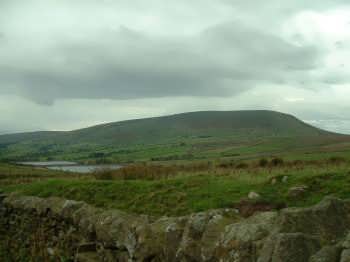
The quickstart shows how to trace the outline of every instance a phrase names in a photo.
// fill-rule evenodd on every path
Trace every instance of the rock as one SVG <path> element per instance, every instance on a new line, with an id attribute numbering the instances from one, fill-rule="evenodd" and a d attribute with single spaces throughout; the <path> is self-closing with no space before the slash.
<path id="1" fill-rule="evenodd" d="M 227 226 L 225 230 L 217 244 L 216 251 L 216 255 L 219 261 L 256 261 L 258 256 L 256 251 L 259 244 L 257 243 L 267 237 L 273 229 L 275 221 L 277 217 L 277 212 L 264 212 Z"/>
<path id="2" fill-rule="evenodd" d="M 347 249 L 342 252 L 340 262 L 350 262 L 350 249 Z"/>
<path id="3" fill-rule="evenodd" d="M 95 252 L 86 252 L 84 253 L 78 253 L 75 259 L 76 262 L 98 262 L 103 260 L 98 256 L 99 255 Z"/>
<path id="4" fill-rule="evenodd" d="M 54 198 L 46 199 L 10 195 L 0 202 L 0 243 L 4 244 L 13 261 L 18 261 L 18 254 L 29 254 L 41 261 L 46 261 L 49 253 L 51 258 L 62 256 L 71 261 L 91 262 L 96 261 L 149 261 L 156 262 L 165 261 L 174 262 L 197 261 L 272 262 L 343 262 L 350 261 L 350 201 L 327 197 L 315 206 L 304 208 L 289 208 L 278 211 L 260 212 L 244 219 L 235 209 L 211 210 L 181 217 L 163 217 L 159 219 L 131 214 L 117 210 L 102 210 L 83 203 Z M 262 205 L 263 200 L 246 200 L 250 203 L 255 203 L 254 210 L 262 211 L 271 207 Z M 33 244 L 33 235 L 37 241 Z"/>
<path id="5" fill-rule="evenodd" d="M 7 196 L 7 195 L 2 193 L 2 191 L 0 191 L 0 202 L 2 202 Z"/>
<path id="6" fill-rule="evenodd" d="M 47 248 L 47 252 L 49 256 L 54 256 L 55 254 L 55 252 L 53 248 Z"/>
<path id="7" fill-rule="evenodd" d="M 62 213 L 63 208 L 66 201 L 67 200 L 65 200 L 61 198 L 55 197 L 51 197 L 46 199 L 46 203 L 44 203 L 44 206 L 46 206 L 48 211 L 50 212 L 55 216 L 60 216 Z"/>
<path id="8" fill-rule="evenodd" d="M 279 232 L 288 233 L 295 233 L 300 232 L 308 235 L 317 236 L 321 241 L 327 245 L 333 245 L 335 240 L 344 238 L 350 228 L 350 202 L 331 197 L 327 197 L 318 204 L 314 206 L 306 208 L 289 208 L 282 210 L 276 222 L 276 226 Z"/>
<path id="9" fill-rule="evenodd" d="M 207 212 L 203 212 L 191 215 L 185 227 L 176 258 L 180 261 L 196 261 L 199 257 L 204 261 L 209 261 L 213 259 L 216 247 L 220 237 L 226 226 L 233 223 L 237 218 L 235 210 L 229 210 L 214 210 Z"/>
<path id="10" fill-rule="evenodd" d="M 345 249 L 350 249 L 350 233 L 348 233 L 343 243 L 342 242 L 342 247 Z"/>
<path id="11" fill-rule="evenodd" d="M 134 255 L 136 261 L 146 261 L 151 256 L 157 257 L 162 261 L 171 261 L 175 259 L 177 252 L 183 236 L 184 229 L 187 223 L 188 219 L 187 217 L 172 218 L 164 217 L 155 221 L 150 224 L 137 227 L 136 232 L 137 238 L 137 250 Z"/>
<path id="12" fill-rule="evenodd" d="M 77 211 L 79 208 L 83 207 L 85 203 L 80 201 L 67 200 L 63 202 L 62 211 L 61 209 L 61 214 L 64 218 L 68 218 L 72 217 L 73 213 Z"/>
<path id="13" fill-rule="evenodd" d="M 78 253 L 92 252 L 96 252 L 97 251 L 96 248 L 96 243 L 92 242 L 90 243 L 83 243 L 78 246 Z"/>
<path id="14" fill-rule="evenodd" d="M 341 249 L 342 250 L 340 246 L 325 246 L 323 248 L 310 258 L 310 262 L 334 262 L 339 261 L 341 253 Z"/>
<path id="15" fill-rule="evenodd" d="M 78 226 L 79 230 L 91 241 L 92 241 L 96 234 L 96 226 L 98 218 L 98 217 L 103 211 L 101 210 L 86 204 L 84 204 L 72 214 L 72 219 L 74 224 Z"/>
<path id="16" fill-rule="evenodd" d="M 129 256 L 133 258 L 135 254 L 137 245 L 137 241 L 138 237 L 136 233 L 137 231 L 137 227 L 141 227 L 147 225 L 147 219 L 144 217 L 131 215 L 121 211 L 117 210 L 112 210 L 110 211 L 105 211 L 99 214 L 95 218 L 95 230 L 97 238 L 103 241 L 107 247 L 112 248 L 117 248 L 122 250 L 126 250 L 129 252 Z"/>
<path id="17" fill-rule="evenodd" d="M 272 235 L 265 243 L 260 255 L 258 262 L 271 262 L 269 261 L 278 262 L 307 262 L 311 256 L 317 252 L 320 248 L 320 244 L 317 238 L 313 237 L 300 233 L 282 233 L 280 234 Z"/>
<path id="18" fill-rule="evenodd" d="M 288 197 L 293 198 L 299 198 L 301 197 L 307 192 L 308 188 L 308 187 L 304 185 L 299 186 L 291 187 L 288 191 Z"/>
<path id="19" fill-rule="evenodd" d="M 252 193 L 251 191 L 248 195 L 248 199 L 255 200 L 255 199 L 259 199 L 262 197 L 257 193 L 252 191 Z"/>

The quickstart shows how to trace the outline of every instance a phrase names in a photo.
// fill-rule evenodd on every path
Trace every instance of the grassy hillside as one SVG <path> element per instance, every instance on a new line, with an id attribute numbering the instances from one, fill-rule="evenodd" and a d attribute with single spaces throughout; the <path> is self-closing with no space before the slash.
<path id="1" fill-rule="evenodd" d="M 322 134 L 324 132 L 306 124 L 293 116 L 271 111 L 233 111 L 229 112 L 211 111 L 206 112 L 198 112 L 186 113 L 168 116 L 133 120 L 111 123 L 73 131 L 69 132 L 39 132 L 5 135 L 0 136 L 0 143 L 13 143 L 27 141 L 49 140 L 50 139 L 60 142 L 93 142 L 99 144 L 109 143 L 112 142 L 118 145 L 122 145 L 128 143 L 152 143 L 162 140 L 171 140 L 177 137 L 183 137 L 190 136 L 235 134 L 257 133 L 268 135 L 309 135 Z"/>
<path id="2" fill-rule="evenodd" d="M 162 117 L 116 122 L 68 132 L 41 132 L 6 135 L 0 136 L 0 159 L 17 160 L 55 159 L 106 162 L 124 162 L 132 160 L 174 160 L 199 159 L 217 157 L 225 157 L 264 153 L 272 154 L 278 151 L 294 148 L 321 146 L 342 143 L 348 140 L 347 137 L 334 134 L 318 129 L 307 124 L 290 115 L 269 111 L 236 111 L 224 112 L 210 111 L 208 112 L 194 112 Z"/>
<path id="3" fill-rule="evenodd" d="M 160 216 L 164 215 L 177 216 L 212 209 L 221 208 L 240 207 L 242 202 L 246 200 L 250 191 L 258 192 L 263 198 L 256 203 L 244 202 L 245 208 L 270 208 L 274 209 L 285 206 L 306 206 L 317 203 L 325 196 L 332 195 L 343 198 L 350 198 L 349 154 L 344 158 L 333 158 L 325 160 L 311 161 L 285 161 L 277 165 L 271 163 L 261 168 L 261 163 L 255 162 L 237 165 L 228 165 L 224 163 L 219 163 L 204 167 L 192 167 L 192 169 L 182 169 L 178 173 L 175 167 L 166 175 L 147 177 L 145 173 L 134 173 L 140 175 L 133 177 L 122 177 L 111 179 L 104 177 L 85 175 L 80 177 L 76 175 L 31 169 L 24 167 L 4 166 L 0 165 L 0 172 L 4 177 L 0 177 L 0 191 L 45 197 L 56 196 L 72 199 L 85 201 L 95 206 L 107 208 L 116 208 L 134 213 Z M 305 192 L 297 197 L 290 196 L 289 192 L 290 188 L 300 186 L 307 188 Z M 155 172 L 160 174 L 166 170 L 161 170 L 148 167 Z M 284 183 L 284 177 L 288 177 Z"/>

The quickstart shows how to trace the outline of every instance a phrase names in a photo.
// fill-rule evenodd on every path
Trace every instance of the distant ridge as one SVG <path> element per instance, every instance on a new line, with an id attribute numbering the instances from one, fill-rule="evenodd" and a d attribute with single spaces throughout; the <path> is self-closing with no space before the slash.
<path id="1" fill-rule="evenodd" d="M 187 135 L 209 135 L 221 134 L 230 132 L 237 133 L 254 133 L 266 136 L 298 136 L 321 135 L 331 134 L 332 133 L 315 127 L 302 121 L 291 115 L 274 111 L 262 110 L 246 110 L 244 111 L 203 111 L 183 113 L 165 116 L 128 120 L 108 123 L 71 131 L 42 131 L 0 135 L 0 143 L 15 143 L 28 140 L 57 139 L 60 141 L 74 139 L 72 142 L 83 141 L 96 143 L 101 142 L 113 141 L 118 143 L 131 142 L 132 139 L 150 140 L 170 138 L 174 135 L 178 136 Z M 123 140 L 118 141 L 119 138 Z"/>
<path id="2" fill-rule="evenodd" d="M 204 111 L 184 113 L 166 116 L 130 120 L 99 125 L 67 132 L 53 132 L 47 131 L 4 135 L 0 135 L 0 153 L 6 154 L 10 151 L 25 151 L 30 155 L 41 156 L 53 151 L 62 152 L 70 152 L 76 150 L 90 150 L 94 152 L 97 147 L 108 147 L 117 148 L 138 145 L 151 145 L 187 142 L 205 140 L 207 143 L 208 138 L 215 140 L 237 141 L 259 139 L 266 137 L 317 137 L 336 136 L 340 135 L 322 130 L 305 123 L 291 115 L 278 112 L 261 110 L 249 111 Z"/>

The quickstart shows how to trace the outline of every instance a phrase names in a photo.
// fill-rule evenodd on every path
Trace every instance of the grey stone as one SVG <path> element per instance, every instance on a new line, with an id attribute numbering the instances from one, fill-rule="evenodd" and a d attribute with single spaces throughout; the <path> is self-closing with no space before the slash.
<path id="1" fill-rule="evenodd" d="M 348 233 L 343 243 L 342 242 L 342 247 L 345 249 L 350 249 L 350 233 Z"/>
<path id="2" fill-rule="evenodd" d="M 96 252 L 97 251 L 96 248 L 96 244 L 95 242 L 91 242 L 89 243 L 83 243 L 79 244 L 78 249 L 78 253 L 92 252 Z"/>
<path id="3" fill-rule="evenodd" d="M 316 238 L 305 235 L 301 233 L 283 233 L 271 236 L 265 243 L 260 255 L 258 262 L 305 262 L 309 261 L 310 257 L 316 253 L 320 248 L 320 243 Z"/>
<path id="4" fill-rule="evenodd" d="M 282 183 L 287 183 L 288 181 L 288 176 L 283 176 L 282 181 Z"/>
<path id="5" fill-rule="evenodd" d="M 350 203 L 336 198 L 327 197 L 318 204 L 314 206 L 306 208 L 288 208 L 281 211 L 276 224 L 279 232 L 288 233 L 296 233 L 298 232 L 318 237 L 323 242 L 328 245 L 333 245 L 335 240 L 344 238 L 347 232 L 350 228 Z"/>
<path id="6" fill-rule="evenodd" d="M 300 186 L 291 187 L 288 191 L 288 197 L 291 198 L 299 198 L 303 196 L 307 192 L 308 188 L 308 187 L 304 185 L 300 185 Z"/>
<path id="7" fill-rule="evenodd" d="M 314 255 L 311 257 L 310 262 L 336 262 L 340 260 L 341 250 L 342 250 L 340 246 L 326 246 L 324 247 Z"/>
<path id="8" fill-rule="evenodd" d="M 326 198 L 317 205 L 307 208 L 290 208 L 274 212 L 263 212 L 244 219 L 233 209 L 211 210 L 182 217 L 165 217 L 158 219 L 130 214 L 117 210 L 107 211 L 93 207 L 84 203 L 55 198 L 44 199 L 35 197 L 24 197 L 16 195 L 9 195 L 3 199 L 0 211 L 0 242 L 2 238 L 7 240 L 16 239 L 8 249 L 13 261 L 17 261 L 20 247 L 21 251 L 36 252 L 35 256 L 44 261 L 40 254 L 49 254 L 54 259 L 59 256 L 78 261 L 156 261 L 182 262 L 190 261 L 281 262 L 323 262 L 340 261 L 350 261 L 350 201 L 333 198 Z"/>
<path id="9" fill-rule="evenodd" d="M 86 252 L 84 253 L 78 253 L 75 259 L 75 262 L 96 262 L 103 261 L 96 252 Z"/>
<path id="10" fill-rule="evenodd" d="M 341 255 L 341 259 L 340 262 L 350 262 L 350 249 L 347 249 L 343 251 Z"/>
<path id="11" fill-rule="evenodd" d="M 53 248 L 47 248 L 47 252 L 50 256 L 54 256 L 55 254 L 55 252 Z"/>
<path id="12" fill-rule="evenodd" d="M 259 194 L 255 192 L 251 192 L 248 194 L 248 198 L 252 200 L 259 199 L 261 198 L 260 194 Z"/>
<path id="13" fill-rule="evenodd" d="M 226 227 L 224 232 L 221 236 L 217 244 L 216 249 L 216 253 L 218 257 L 223 261 L 256 261 L 257 257 L 257 253 L 256 251 L 259 247 L 259 242 L 269 236 L 274 227 L 274 223 L 277 217 L 277 212 L 266 212 L 264 213 L 260 213 L 247 219 L 242 220 L 227 226 Z"/>

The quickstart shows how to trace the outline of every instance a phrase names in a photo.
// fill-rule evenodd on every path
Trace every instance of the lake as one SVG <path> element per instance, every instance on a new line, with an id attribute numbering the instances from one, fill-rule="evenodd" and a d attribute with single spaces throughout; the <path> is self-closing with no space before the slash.
<path id="1" fill-rule="evenodd" d="M 123 166 L 115 164 L 93 165 L 83 165 L 75 162 L 61 161 L 40 161 L 36 162 L 20 162 L 17 164 L 29 166 L 46 168 L 52 170 L 56 170 L 69 172 L 82 173 L 89 173 L 100 170 L 109 169 L 115 170 L 120 168 Z"/>

